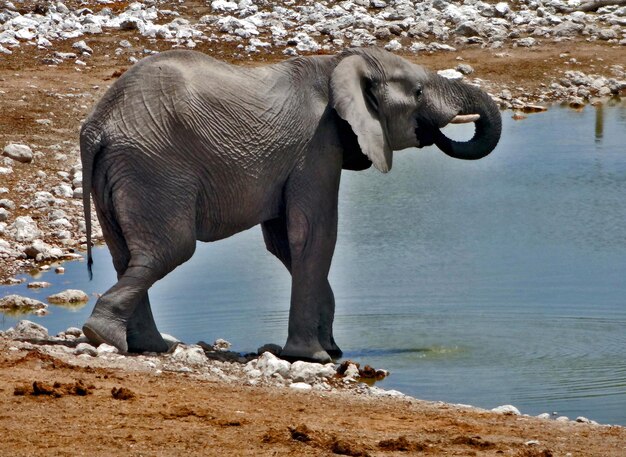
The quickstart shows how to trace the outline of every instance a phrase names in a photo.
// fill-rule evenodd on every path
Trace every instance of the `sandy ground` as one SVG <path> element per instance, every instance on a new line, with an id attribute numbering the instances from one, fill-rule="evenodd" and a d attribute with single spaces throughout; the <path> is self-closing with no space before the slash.
<path id="1" fill-rule="evenodd" d="M 195 378 L 193 374 L 165 373 L 158 375 L 104 368 L 77 367 L 36 351 L 10 350 L 8 341 L 0 339 L 0 456 L 77 455 L 142 455 L 167 456 L 190 455 L 278 455 L 305 456 L 338 454 L 355 456 L 428 455 L 548 457 L 553 456 L 626 456 L 626 429 L 503 415 L 417 400 L 365 398 L 346 392 L 300 393 L 285 389 L 256 387 L 206 381 Z M 25 142 L 44 155 L 34 165 L 14 164 L 14 174 L 2 177 L 2 185 L 12 190 L 8 197 L 19 205 L 28 201 L 37 170 L 45 170 L 52 186 L 56 171 L 66 170 L 71 164 L 54 161 L 54 153 L 63 152 L 73 164 L 77 159 L 77 135 L 80 122 L 114 79 L 129 66 L 127 54 L 114 55 L 120 39 L 129 39 L 135 47 L 159 50 L 160 43 L 151 43 L 129 31 L 103 35 L 88 41 L 95 54 L 80 72 L 71 61 L 52 68 L 41 63 L 47 52 L 24 46 L 2 60 L 0 75 L 0 147 L 9 142 Z M 533 49 L 507 48 L 496 51 L 470 47 L 453 52 L 407 57 L 433 69 L 455 68 L 461 56 L 492 91 L 508 88 L 514 96 L 538 94 L 567 69 L 607 75 L 610 64 L 626 62 L 626 49 L 605 44 L 579 41 L 557 43 Z M 24 266 L 0 259 L 0 283 Z M 202 44 L 198 49 L 218 57 L 231 55 L 231 48 L 204 49 Z M 262 55 L 254 62 L 244 59 L 237 63 L 255 65 L 283 57 Z M 36 119 L 51 119 L 52 125 L 37 125 Z M 30 215 L 29 210 L 17 208 L 14 215 Z M 71 51 L 71 41 L 55 49 Z"/>
<path id="2" fill-rule="evenodd" d="M 616 457 L 626 455 L 626 428 L 592 425 L 499 414 L 456 406 L 410 399 L 376 398 L 363 397 L 344 391 L 299 393 L 287 388 L 254 387 L 202 380 L 190 374 L 164 372 L 160 374 L 86 366 L 76 366 L 38 351 L 9 350 L 10 342 L 0 339 L 0 428 L 2 435 L 1 456 L 109 456 L 116 455 L 139 456 L 250 456 L 254 455 L 299 456 L 347 455 L 356 456 L 430 455 L 435 456 L 508 456 L 525 457 L 580 456 Z"/>

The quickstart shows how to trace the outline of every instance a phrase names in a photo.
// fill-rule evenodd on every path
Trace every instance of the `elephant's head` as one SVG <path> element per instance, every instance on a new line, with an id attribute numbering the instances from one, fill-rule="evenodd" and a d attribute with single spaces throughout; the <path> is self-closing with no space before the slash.
<path id="1" fill-rule="evenodd" d="M 460 82 L 447 79 L 397 56 L 377 48 L 347 50 L 338 57 L 339 61 L 331 75 L 331 104 L 341 118 L 349 123 L 358 141 L 361 150 L 381 172 L 390 171 L 392 164 L 392 151 L 412 147 L 421 147 L 434 144 L 450 157 L 468 160 L 479 159 L 489 154 L 497 145 L 501 131 L 501 117 L 497 106 L 486 93 L 477 88 Z M 450 123 L 458 123 L 475 122 L 475 135 L 467 142 L 454 141 L 445 136 L 440 129 Z"/>

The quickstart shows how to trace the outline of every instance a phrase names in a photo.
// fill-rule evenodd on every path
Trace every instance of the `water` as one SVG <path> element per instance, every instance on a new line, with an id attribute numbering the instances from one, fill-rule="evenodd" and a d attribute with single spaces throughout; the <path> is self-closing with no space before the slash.
<path id="1" fill-rule="evenodd" d="M 455 161 L 432 149 L 396 153 L 393 172 L 384 176 L 373 170 L 344 173 L 341 192 L 339 240 L 330 275 L 338 306 L 334 333 L 346 356 L 393 372 L 381 385 L 425 399 L 467 403 L 488 408 L 512 403 L 529 415 L 555 411 L 573 418 L 580 415 L 605 423 L 626 424 L 626 133 L 626 102 L 600 108 L 587 107 L 581 112 L 557 108 L 516 122 L 505 112 L 503 138 L 495 153 L 477 163 Z M 159 329 L 189 342 L 226 338 L 240 351 L 251 351 L 264 342 L 285 342 L 290 288 L 289 276 L 280 263 L 265 251 L 258 227 L 218 243 L 200 245 L 193 259 L 156 285 L 150 292 Z M 0 289 L 0 296 L 16 292 L 40 298 L 68 287 L 101 293 L 115 281 L 106 248 L 95 250 L 95 281 L 88 283 L 85 263 L 68 263 L 65 275 L 44 274 L 41 279 L 54 283 L 53 288 L 33 292 L 22 286 Z M 95 300 L 80 310 L 67 310 L 52 306 L 48 317 L 30 317 L 56 332 L 84 323 Z M 6 316 L 0 323 L 1 330 L 15 324 L 17 319 Z"/>

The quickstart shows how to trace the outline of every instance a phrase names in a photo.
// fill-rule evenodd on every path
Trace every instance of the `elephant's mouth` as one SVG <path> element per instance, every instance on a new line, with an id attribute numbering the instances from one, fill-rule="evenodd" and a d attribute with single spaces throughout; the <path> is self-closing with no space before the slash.
<path id="1" fill-rule="evenodd" d="M 448 139 L 441 131 L 439 127 L 432 125 L 424 126 L 419 123 L 415 130 L 416 137 L 418 142 L 418 148 L 430 146 L 439 142 L 443 138 Z M 457 115 L 453 118 L 441 128 L 449 124 L 462 124 L 476 122 L 480 119 L 480 114 L 467 114 L 465 115 Z"/>

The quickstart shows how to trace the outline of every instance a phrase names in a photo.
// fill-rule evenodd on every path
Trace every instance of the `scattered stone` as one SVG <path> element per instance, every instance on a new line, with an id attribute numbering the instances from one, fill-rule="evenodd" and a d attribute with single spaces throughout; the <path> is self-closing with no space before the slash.
<path id="1" fill-rule="evenodd" d="M 29 288 L 37 289 L 42 288 L 46 288 L 51 286 L 52 284 L 48 282 L 42 281 L 40 282 L 31 282 L 26 286 Z"/>
<path id="2" fill-rule="evenodd" d="M 453 80 L 460 80 L 464 78 L 463 73 L 453 69 L 444 69 L 446 70 L 441 70 L 437 71 L 437 74 L 445 78 Z"/>
<path id="3" fill-rule="evenodd" d="M 203 350 L 200 346 L 196 345 L 190 345 L 178 344 L 174 350 L 172 357 L 176 361 L 191 365 L 203 365 L 207 363 L 207 358 Z"/>
<path id="4" fill-rule="evenodd" d="M 4 297 L 0 299 L 0 311 L 5 312 L 34 312 L 47 309 L 48 305 L 37 300 L 13 294 Z M 21 321 L 25 323 L 30 321 Z"/>
<path id="5" fill-rule="evenodd" d="M 253 365 L 264 377 L 270 377 L 276 374 L 286 379 L 290 374 L 291 364 L 287 361 L 280 359 L 269 352 L 265 352 L 258 358 L 248 363 Z"/>
<path id="6" fill-rule="evenodd" d="M 229 350 L 232 345 L 231 344 L 231 343 L 223 339 L 217 339 L 212 345 L 212 349 L 217 352 L 225 352 Z"/>
<path id="7" fill-rule="evenodd" d="M 312 384 L 334 376 L 336 371 L 334 364 L 330 363 L 324 365 L 317 363 L 312 363 L 301 361 L 297 361 L 291 364 L 289 375 L 294 382 L 304 382 L 308 384 Z"/>
<path id="8" fill-rule="evenodd" d="M 41 233 L 35 221 L 29 216 L 18 216 L 12 224 L 7 227 L 7 232 L 16 242 L 30 242 L 40 237 Z"/>
<path id="9" fill-rule="evenodd" d="M 55 273 L 58 274 L 64 274 L 65 272 L 65 268 L 63 267 L 56 267 L 55 269 Z"/>
<path id="10" fill-rule="evenodd" d="M 96 350 L 97 351 L 97 355 L 100 356 L 110 354 L 119 354 L 119 350 L 115 347 L 104 343 L 98 346 Z"/>
<path id="11" fill-rule="evenodd" d="M 70 304 L 85 303 L 89 301 L 89 296 L 84 292 L 80 290 L 70 289 L 48 296 L 47 299 L 50 303 L 63 305 L 64 304 Z"/>
<path id="12" fill-rule="evenodd" d="M 492 409 L 491 411 L 502 414 L 509 415 L 521 415 L 520 411 L 515 407 L 512 405 L 503 405 Z"/>
<path id="13" fill-rule="evenodd" d="M 18 338 L 39 339 L 47 339 L 49 335 L 48 334 L 48 330 L 44 327 L 38 324 L 31 321 L 26 320 L 22 320 L 17 324 L 12 333 Z"/>
<path id="14" fill-rule="evenodd" d="M 304 392 L 313 390 L 311 385 L 304 382 L 294 382 L 289 385 L 290 388 L 295 390 Z"/>
<path id="15" fill-rule="evenodd" d="M 33 153 L 30 147 L 26 145 L 22 144 L 14 144 L 12 143 L 5 146 L 3 150 L 3 155 L 8 157 L 16 161 L 23 163 L 28 163 L 32 162 L 33 158 Z"/>
<path id="16" fill-rule="evenodd" d="M 98 355 L 98 351 L 95 347 L 88 343 L 79 343 L 76 347 L 74 351 L 75 356 L 76 355 L 86 355 L 94 357 Z"/>

